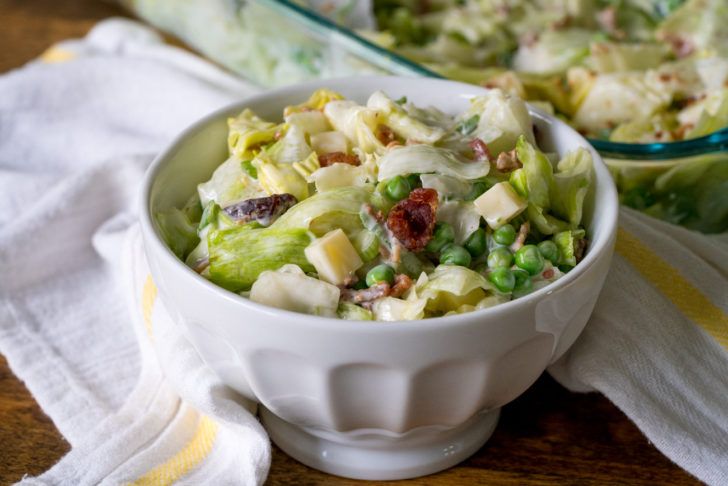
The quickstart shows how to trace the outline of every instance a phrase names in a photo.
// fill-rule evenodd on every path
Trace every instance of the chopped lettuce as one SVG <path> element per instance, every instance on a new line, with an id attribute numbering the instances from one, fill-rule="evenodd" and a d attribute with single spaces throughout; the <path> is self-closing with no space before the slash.
<path id="1" fill-rule="evenodd" d="M 381 91 L 377 91 L 371 95 L 367 102 L 367 107 L 385 116 L 383 122 L 397 134 L 397 135 L 406 140 L 415 140 L 422 143 L 433 144 L 442 138 L 446 131 L 441 128 L 429 126 L 416 118 L 409 115 L 402 107 L 397 104 Z"/>
<path id="2" fill-rule="evenodd" d="M 569 67 L 580 62 L 589 55 L 589 45 L 594 37 L 593 32 L 576 28 L 563 30 L 545 30 L 535 43 L 521 45 L 513 59 L 513 66 L 515 70 L 529 73 L 548 74 L 562 72 Z"/>
<path id="3" fill-rule="evenodd" d="M 490 167 L 486 161 L 474 162 L 466 161 L 450 150 L 422 144 L 416 144 L 391 150 L 379 158 L 379 172 L 378 176 L 380 180 L 386 180 L 398 175 L 404 175 L 416 173 L 435 173 L 467 180 L 472 180 L 484 177 L 488 174 Z"/>
<path id="4" fill-rule="evenodd" d="M 567 221 L 575 228 L 581 223 L 582 217 L 583 203 L 591 183 L 593 168 L 593 161 L 590 152 L 584 148 L 579 148 L 567 154 L 558 164 L 556 172 L 553 177 L 553 187 L 551 199 L 552 209 L 555 214 Z"/>
<path id="5" fill-rule="evenodd" d="M 336 317 L 339 305 L 340 289 L 334 285 L 306 275 L 299 266 L 287 263 L 277 270 L 267 270 L 262 272 L 252 285 L 249 297 L 252 301 L 282 309 L 308 314 L 331 317 Z"/>
<path id="6" fill-rule="evenodd" d="M 550 191 L 554 184 L 553 168 L 548 158 L 539 150 L 533 145 L 527 141 L 525 137 L 520 137 L 516 145 L 516 152 L 518 159 L 523 165 L 523 172 L 519 173 L 519 177 L 525 177 L 527 193 L 526 195 L 530 203 L 542 209 L 549 209 L 551 205 L 550 196 Z M 517 192 L 520 192 L 517 186 Z"/>
<path id="7" fill-rule="evenodd" d="M 306 199 L 309 194 L 308 182 L 301 176 L 291 164 L 279 164 L 274 162 L 266 156 L 260 155 L 253 160 L 253 164 L 257 170 L 259 183 L 268 195 L 289 193 L 296 197 L 299 201 Z"/>
<path id="8" fill-rule="evenodd" d="M 229 133 L 228 140 L 228 147 L 231 155 L 235 156 L 242 160 L 249 155 L 248 153 L 251 148 L 268 143 L 274 140 L 277 133 L 281 130 L 280 126 L 270 122 L 265 121 L 260 118 L 250 109 L 246 109 L 236 117 L 228 120 Z"/>
<path id="9" fill-rule="evenodd" d="M 298 105 L 287 106 L 284 110 L 284 116 L 287 117 L 295 113 L 307 112 L 315 110 L 322 111 L 328 103 L 332 101 L 342 100 L 344 98 L 341 94 L 325 88 L 321 88 L 312 93 L 308 100 Z"/>
<path id="10" fill-rule="evenodd" d="M 244 168 L 243 164 L 237 157 L 231 156 L 215 170 L 210 180 L 197 186 L 200 201 L 204 208 L 212 200 L 223 208 L 240 201 L 267 195 L 257 179 L 253 178 Z"/>
<path id="11" fill-rule="evenodd" d="M 284 136 L 277 141 L 265 150 L 266 155 L 273 161 L 278 164 L 292 164 L 306 159 L 313 151 L 306 141 L 306 132 L 298 126 L 293 125 L 289 127 Z"/>
<path id="12" fill-rule="evenodd" d="M 441 199 L 447 198 L 466 199 L 471 192 L 473 187 L 473 183 L 451 176 L 436 174 L 421 174 L 420 177 L 422 187 L 435 189 Z"/>
<path id="13" fill-rule="evenodd" d="M 500 89 L 495 89 L 482 96 L 474 97 L 468 110 L 459 117 L 460 122 L 470 119 L 474 114 L 479 116 L 477 128 L 469 136 L 479 138 L 487 144 L 493 156 L 513 149 L 519 137 L 524 136 L 530 143 L 535 143 L 531 118 L 524 102 L 519 98 L 504 93 Z"/>
<path id="14" fill-rule="evenodd" d="M 372 313 L 376 320 L 381 321 L 401 321 L 422 319 L 424 316 L 424 309 L 427 301 L 424 299 L 404 300 L 392 297 L 385 297 L 375 301 L 372 307 Z"/>
<path id="15" fill-rule="evenodd" d="M 331 126 L 345 135 L 349 142 L 363 151 L 369 153 L 376 153 L 380 154 L 384 152 L 384 146 L 376 136 L 375 132 L 378 122 L 377 112 L 376 111 L 360 105 L 353 101 L 343 100 L 329 102 L 324 109 L 324 113 Z"/>
<path id="16" fill-rule="evenodd" d="M 480 227 L 481 215 L 477 210 L 472 201 L 457 201 L 453 200 L 442 203 L 438 208 L 437 215 L 437 221 L 449 223 L 453 228 L 455 233 L 455 243 L 460 245 L 476 230 Z"/>
<path id="17" fill-rule="evenodd" d="M 209 261 L 209 270 L 210 280 L 227 289 L 236 292 L 249 290 L 260 274 L 267 270 L 276 270 L 285 264 L 297 265 L 307 272 L 313 272 L 314 268 L 305 257 L 304 251 L 314 238 L 307 229 L 295 228 L 274 228 L 250 229 L 242 227 L 211 231 L 208 235 Z"/>
<path id="18" fill-rule="evenodd" d="M 197 232 L 197 224 L 191 221 L 185 212 L 177 208 L 170 208 L 156 214 L 156 221 L 158 225 L 163 239 L 167 245 L 178 258 L 184 260 L 187 255 L 197 246 L 199 239 Z"/>
<path id="19" fill-rule="evenodd" d="M 347 302 L 340 302 L 337 311 L 337 317 L 341 319 L 347 320 L 370 321 L 374 319 L 372 312 L 357 305 Z"/>
<path id="20" fill-rule="evenodd" d="M 486 296 L 486 291 L 492 291 L 493 287 L 483 275 L 467 268 L 456 265 L 440 265 L 424 279 L 419 280 L 416 287 L 417 297 L 427 300 L 427 310 L 445 313 L 458 309 L 461 305 L 475 305 Z"/>
<path id="21" fill-rule="evenodd" d="M 308 229 L 314 220 L 329 213 L 339 213 L 353 217 L 352 219 L 357 219 L 363 205 L 371 202 L 372 194 L 372 187 L 358 187 L 352 186 L 332 189 L 328 191 L 316 194 L 294 206 L 273 223 L 272 228 L 280 229 L 301 228 Z"/>
<path id="22" fill-rule="evenodd" d="M 575 257 L 576 246 L 579 240 L 584 238 L 585 233 L 584 230 L 569 230 L 561 232 L 555 234 L 552 239 L 559 250 L 559 259 L 558 264 L 572 267 L 576 265 L 576 255 Z"/>

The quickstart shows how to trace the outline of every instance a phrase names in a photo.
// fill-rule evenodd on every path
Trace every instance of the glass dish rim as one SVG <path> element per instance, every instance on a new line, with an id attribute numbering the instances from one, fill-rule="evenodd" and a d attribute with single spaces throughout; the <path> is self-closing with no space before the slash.
<path id="1" fill-rule="evenodd" d="M 342 26 L 315 11 L 295 3 L 293 0 L 254 0 L 258 3 L 281 10 L 292 20 L 318 29 L 328 36 L 330 41 L 350 52 L 383 69 L 390 70 L 392 74 L 424 76 L 445 79 L 445 77 L 419 64 L 374 43 L 366 39 L 351 29 Z M 633 143 L 614 142 L 601 139 L 587 138 L 591 145 L 605 158 L 647 161 L 659 161 L 704 155 L 724 151 L 728 152 L 728 126 L 717 131 L 701 137 L 673 142 Z"/>

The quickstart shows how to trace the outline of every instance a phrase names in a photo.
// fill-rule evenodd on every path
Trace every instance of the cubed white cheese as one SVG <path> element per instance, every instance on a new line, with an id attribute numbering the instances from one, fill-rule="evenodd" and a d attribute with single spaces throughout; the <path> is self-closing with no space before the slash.
<path id="1" fill-rule="evenodd" d="M 336 229 L 317 239 L 305 249 L 305 255 L 308 260 L 316 269 L 320 279 L 336 285 L 343 285 L 355 271 L 363 265 L 362 260 L 346 235 L 341 229 Z"/>
<path id="2" fill-rule="evenodd" d="M 347 153 L 348 149 L 348 142 L 346 137 L 343 133 L 336 131 L 328 131 L 311 135 L 311 146 L 316 153 L 320 155 L 335 152 L 340 152 Z"/>
<path id="3" fill-rule="evenodd" d="M 524 210 L 527 206 L 527 201 L 520 197 L 508 182 L 502 182 L 495 185 L 475 200 L 474 204 L 478 212 L 483 216 L 487 223 L 491 228 L 496 229 L 505 224 Z"/>

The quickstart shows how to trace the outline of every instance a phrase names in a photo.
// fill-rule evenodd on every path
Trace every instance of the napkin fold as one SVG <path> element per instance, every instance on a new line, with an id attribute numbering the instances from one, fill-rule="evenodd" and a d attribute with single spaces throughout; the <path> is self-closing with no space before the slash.
<path id="1" fill-rule="evenodd" d="M 171 321 L 157 295 L 141 250 L 134 203 L 142 173 L 153 157 L 180 129 L 212 110 L 253 93 L 254 88 L 190 54 L 164 44 L 153 31 L 127 20 L 102 21 L 84 40 L 64 42 L 49 50 L 39 61 L 0 77 L 0 204 L 0 350 L 71 445 L 71 452 L 44 475 L 23 480 L 28 484 L 117 484 L 122 483 L 255 484 L 264 482 L 270 462 L 269 440 L 254 416 L 255 405 L 230 391 L 210 372 Z M 599 390 L 622 409 L 666 456 L 701 480 L 715 485 L 728 482 L 728 238 L 699 235 L 624 209 L 621 216 L 615 260 L 592 319 L 571 350 L 549 370 L 561 383 L 575 391 Z"/>

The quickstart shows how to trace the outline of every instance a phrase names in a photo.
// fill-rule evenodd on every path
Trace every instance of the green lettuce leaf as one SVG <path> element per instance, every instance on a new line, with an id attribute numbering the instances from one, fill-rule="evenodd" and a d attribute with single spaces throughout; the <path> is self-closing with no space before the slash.
<path id="1" fill-rule="evenodd" d="M 260 118 L 251 109 L 246 109 L 236 117 L 228 119 L 229 132 L 228 137 L 228 147 L 231 155 L 237 156 L 239 160 L 243 160 L 249 156 L 249 150 L 254 147 L 259 145 L 268 143 L 273 141 L 276 134 L 282 127 L 274 123 L 268 122 Z"/>
<path id="2" fill-rule="evenodd" d="M 516 151 L 518 159 L 523 165 L 523 172 L 519 174 L 520 177 L 525 176 L 527 188 L 527 197 L 530 203 L 545 210 L 551 208 L 550 191 L 554 184 L 553 168 L 551 163 L 547 157 L 533 145 L 527 141 L 525 137 L 521 136 L 518 140 L 516 146 Z M 520 187 L 515 187 L 516 191 L 520 193 Z"/>
<path id="3" fill-rule="evenodd" d="M 492 291 L 493 287 L 483 275 L 465 267 L 454 265 L 439 265 L 425 278 L 419 279 L 416 286 L 416 294 L 418 298 L 427 299 L 427 310 L 444 313 L 456 310 L 464 305 L 475 305 L 486 297 L 486 291 Z"/>
<path id="4" fill-rule="evenodd" d="M 559 258 L 558 265 L 565 265 L 573 267 L 576 263 L 575 251 L 578 240 L 583 239 L 585 235 L 584 230 L 570 230 L 555 234 L 552 239 L 558 248 L 559 250 Z"/>
<path id="5" fill-rule="evenodd" d="M 391 297 L 385 297 L 375 301 L 372 307 L 372 313 L 377 321 L 393 321 L 416 320 L 424 318 L 424 309 L 427 301 L 424 299 L 405 300 Z"/>
<path id="6" fill-rule="evenodd" d="M 287 264 L 275 271 L 267 270 L 262 272 L 252 285 L 249 297 L 252 301 L 278 308 L 307 314 L 331 317 L 336 317 L 340 294 L 339 288 L 331 284 L 309 276 L 305 275 L 301 268 L 292 264 Z"/>
<path id="7" fill-rule="evenodd" d="M 260 185 L 259 181 L 252 177 L 243 167 L 243 163 L 235 156 L 231 156 L 215 170 L 210 180 L 198 185 L 198 193 L 201 204 L 205 208 L 212 200 L 223 208 L 243 200 L 268 196 Z"/>
<path id="8" fill-rule="evenodd" d="M 291 164 L 305 160 L 313 151 L 306 141 L 306 134 L 299 126 L 292 125 L 288 129 L 283 137 L 264 150 L 266 154 L 273 162 L 280 164 Z"/>
<path id="9" fill-rule="evenodd" d="M 340 319 L 364 321 L 372 321 L 374 318 L 372 312 L 357 305 L 347 302 L 340 302 L 337 311 L 337 315 Z"/>
<path id="10" fill-rule="evenodd" d="M 211 231 L 208 235 L 209 261 L 209 270 L 210 280 L 226 289 L 236 292 L 250 289 L 260 274 L 267 270 L 276 270 L 286 263 L 300 266 L 307 273 L 315 270 L 305 257 L 304 250 L 313 240 L 313 235 L 305 229 L 297 228 L 277 228 L 269 227 L 260 229 L 235 228 Z"/>
<path id="11" fill-rule="evenodd" d="M 531 117 L 525 104 L 520 98 L 505 94 L 499 89 L 493 89 L 486 95 L 474 97 L 468 110 L 458 117 L 459 122 L 465 121 L 478 114 L 479 119 L 477 127 L 469 136 L 470 138 L 477 137 L 486 143 L 492 155 L 496 156 L 502 152 L 509 151 L 514 148 L 519 137 L 524 136 L 530 143 L 535 143 Z"/>
<path id="12" fill-rule="evenodd" d="M 199 239 L 197 232 L 197 224 L 191 221 L 185 212 L 177 208 L 171 208 L 164 211 L 157 213 L 155 218 L 158 225 L 164 241 L 177 257 L 184 260 L 189 252 L 190 252 L 197 246 Z"/>
<path id="13" fill-rule="evenodd" d="M 551 200 L 553 213 L 569 222 L 574 227 L 578 226 L 581 222 L 582 217 L 583 203 L 591 183 L 593 168 L 593 161 L 590 152 L 583 148 L 579 148 L 569 153 L 557 164 L 557 170 L 553 178 L 553 188 Z"/>
<path id="14" fill-rule="evenodd" d="M 292 207 L 272 224 L 270 228 L 281 229 L 301 228 L 308 230 L 314 220 L 328 213 L 342 213 L 358 220 L 358 216 L 363 205 L 371 202 L 373 189 L 367 186 L 363 187 L 352 186 L 332 189 L 328 191 L 316 194 Z"/>
<path id="15" fill-rule="evenodd" d="M 377 91 L 370 96 L 367 102 L 367 108 L 374 110 L 385 116 L 383 122 L 399 136 L 405 140 L 410 139 L 429 144 L 433 144 L 442 138 L 446 131 L 441 128 L 429 126 L 421 121 L 409 115 L 401 106 L 397 104 L 381 91 Z"/>
<path id="16" fill-rule="evenodd" d="M 417 144 L 394 149 L 389 151 L 379 159 L 379 180 L 386 180 L 398 175 L 404 175 L 416 173 L 434 173 L 466 180 L 472 180 L 482 178 L 488 174 L 490 167 L 487 162 L 470 162 L 461 160 L 454 152 L 445 149 L 422 144 Z"/>

